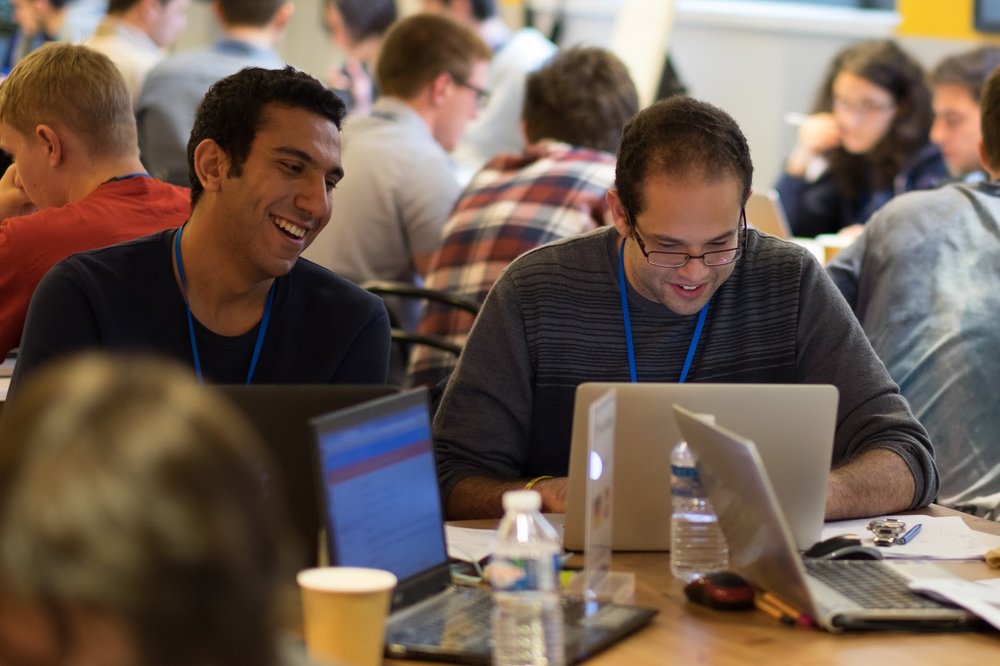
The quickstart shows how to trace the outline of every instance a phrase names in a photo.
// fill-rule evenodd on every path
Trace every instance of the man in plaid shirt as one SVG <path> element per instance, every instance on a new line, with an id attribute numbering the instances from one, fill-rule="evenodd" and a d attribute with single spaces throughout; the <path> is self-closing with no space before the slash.
<path id="1" fill-rule="evenodd" d="M 503 155 L 492 160 L 476 174 L 460 198 L 443 230 L 444 242 L 432 259 L 425 287 L 456 293 L 482 303 L 498 275 L 515 257 L 538 246 L 571 235 L 587 232 L 605 223 L 607 190 L 614 184 L 615 154 L 624 123 L 638 111 L 637 92 L 625 66 L 616 56 L 601 48 L 574 48 L 561 52 L 546 66 L 528 77 L 522 121 L 528 146 L 523 155 Z M 417 330 L 421 333 L 440 335 L 463 345 L 473 322 L 473 315 L 439 303 L 428 302 Z M 456 360 L 452 354 L 422 345 L 415 346 L 410 361 L 408 383 L 412 385 L 435 385 L 450 374 Z"/>

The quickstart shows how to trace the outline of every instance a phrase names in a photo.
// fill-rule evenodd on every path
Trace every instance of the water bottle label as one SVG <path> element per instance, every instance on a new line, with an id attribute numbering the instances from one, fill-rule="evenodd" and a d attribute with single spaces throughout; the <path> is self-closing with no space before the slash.
<path id="1" fill-rule="evenodd" d="M 671 493 L 675 497 L 683 497 L 687 498 L 702 497 L 706 495 L 698 474 L 697 468 L 689 466 L 681 466 L 671 465 L 672 476 Z"/>
<path id="2" fill-rule="evenodd" d="M 558 589 L 556 578 L 559 567 L 559 560 L 558 555 L 553 555 L 551 559 L 510 559 L 497 556 L 493 556 L 487 568 L 487 575 L 493 589 L 504 591 L 552 591 Z"/>

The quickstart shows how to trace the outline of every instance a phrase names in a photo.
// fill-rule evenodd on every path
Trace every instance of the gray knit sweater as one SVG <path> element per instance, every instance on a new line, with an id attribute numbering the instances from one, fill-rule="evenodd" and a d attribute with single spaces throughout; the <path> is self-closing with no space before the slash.
<path id="1" fill-rule="evenodd" d="M 629 381 L 629 373 L 617 274 L 619 238 L 612 227 L 603 229 L 543 246 L 516 259 L 496 283 L 480 313 L 436 415 L 434 426 L 440 480 L 445 501 L 458 481 L 471 475 L 508 479 L 567 474 L 575 387 L 586 381 Z M 937 494 L 938 480 L 930 441 L 872 349 L 855 317 L 820 265 L 800 247 L 750 230 L 745 254 L 713 299 L 687 382 L 834 384 L 840 393 L 833 459 L 834 465 L 873 448 L 887 448 L 899 454 L 908 464 L 917 486 L 911 507 L 927 505 Z M 639 381 L 677 382 L 698 316 L 680 316 L 629 288 L 629 301 Z"/>

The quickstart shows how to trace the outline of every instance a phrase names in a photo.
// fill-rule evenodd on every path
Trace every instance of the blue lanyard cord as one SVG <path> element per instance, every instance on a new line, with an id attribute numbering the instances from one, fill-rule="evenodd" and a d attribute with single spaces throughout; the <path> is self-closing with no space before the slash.
<path id="1" fill-rule="evenodd" d="M 176 233 L 174 241 L 174 250 L 179 277 L 185 302 L 187 320 L 194 367 L 197 379 L 200 384 L 204 383 L 203 374 L 196 337 L 193 317 L 187 297 L 186 290 L 186 276 L 181 253 L 181 238 L 185 226 L 181 226 Z M 261 321 L 245 383 L 250 385 L 261 352 L 271 312 L 275 288 L 274 283 L 272 282 Z"/>
<path id="2" fill-rule="evenodd" d="M 623 238 L 620 245 L 618 274 L 621 305 L 623 315 L 630 375 L 630 382 L 637 383 L 637 374 L 632 329 L 630 319 L 630 314 L 627 297 L 627 289 L 624 268 L 624 247 L 627 239 Z M 701 309 L 692 338 L 690 342 L 683 368 L 678 383 L 684 383 L 689 373 L 702 332 L 709 308 L 710 300 Z"/>
<path id="3" fill-rule="evenodd" d="M 624 267 L 624 249 L 626 238 L 623 238 L 620 247 L 619 267 L 618 268 L 621 306 L 623 315 L 631 384 L 637 382 L 637 374 L 633 339 L 627 295 L 627 291 Z"/>

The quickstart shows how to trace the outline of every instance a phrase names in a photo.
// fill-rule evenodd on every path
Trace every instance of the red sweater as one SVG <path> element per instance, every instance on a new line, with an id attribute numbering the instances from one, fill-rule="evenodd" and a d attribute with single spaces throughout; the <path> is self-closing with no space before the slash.
<path id="1" fill-rule="evenodd" d="M 190 190 L 164 183 L 149 177 L 134 177 L 102 184 L 78 202 L 0 221 L 0 360 L 19 343 L 30 299 L 39 281 L 54 264 L 77 252 L 104 247 L 179 226 L 190 216 Z"/>

